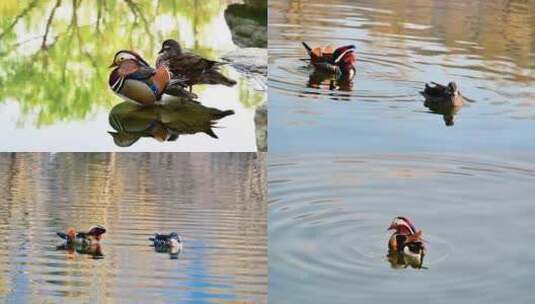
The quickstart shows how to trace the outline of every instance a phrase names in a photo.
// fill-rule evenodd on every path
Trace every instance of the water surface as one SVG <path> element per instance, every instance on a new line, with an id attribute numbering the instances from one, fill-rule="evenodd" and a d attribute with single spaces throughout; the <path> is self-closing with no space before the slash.
<path id="1" fill-rule="evenodd" d="M 502 155 L 488 155 L 484 156 L 464 155 L 411 154 L 337 155 L 309 154 L 305 155 L 275 155 L 270 157 L 268 166 L 269 274 L 269 296 L 272 303 L 482 303 L 531 303 L 535 299 L 531 284 L 535 279 L 535 250 L 531 243 L 535 235 L 533 192 L 535 169 L 533 156 L 521 155 L 506 158 Z M 424 261 L 425 269 L 393 268 L 386 257 L 389 234 L 386 230 L 395 216 L 409 216 L 423 232 L 428 251 Z"/>
<path id="2" fill-rule="evenodd" d="M 15 303 L 172 303 L 265 303 L 267 294 L 267 246 L 264 163 L 263 157 L 248 153 L 190 154 L 175 153 L 123 154 L 9 154 L 0 154 L 0 237 L 0 302 Z M 55 233 L 73 227 L 83 230 L 94 224 L 103 224 L 108 230 L 102 240 L 99 254 L 58 250 L 57 246 L 62 243 Z M 184 241 L 183 251 L 177 256 L 155 252 L 147 237 L 156 232 L 168 233 L 172 231 L 180 232 Z"/>
<path id="3" fill-rule="evenodd" d="M 321 1 L 275 0 L 269 2 L 269 43 L 270 149 L 277 151 L 434 151 L 514 150 L 535 148 L 535 5 L 532 1 L 502 1 L 422 0 L 418 1 L 378 0 L 339 0 Z M 329 90 L 327 84 L 318 89 L 308 87 L 310 71 L 301 41 L 305 41 L 314 46 L 356 44 L 358 57 L 357 74 L 351 91 Z M 418 93 L 428 81 L 445 82 L 456 81 L 462 93 L 468 98 L 465 106 L 456 112 L 454 126 L 446 127 L 443 115 L 434 113 L 423 105 L 423 99 Z"/>
<path id="4" fill-rule="evenodd" d="M 222 69 L 223 73 L 239 82 L 233 87 L 200 85 L 193 88 L 203 106 L 225 110 L 234 110 L 235 114 L 216 122 L 218 139 L 199 132 L 182 136 L 177 140 L 161 143 L 150 137 L 144 137 L 128 148 L 116 146 L 108 131 L 114 131 L 109 122 L 109 113 L 113 107 L 123 101 L 108 88 L 109 65 L 118 50 L 129 49 L 137 51 L 150 63 L 154 63 L 162 41 L 168 38 L 177 39 L 184 47 L 210 59 L 220 60 L 222 56 L 239 48 L 232 40 L 232 34 L 225 20 L 224 13 L 229 4 L 242 2 L 221 0 L 203 1 L 186 0 L 182 1 L 44 1 L 27 0 L 23 1 L 3 1 L 0 10 L 0 112 L 2 133 L 0 139 L 3 151 L 252 151 L 256 151 L 255 125 L 254 121 L 255 109 L 265 101 L 265 92 L 253 89 L 247 76 L 228 65 Z"/>

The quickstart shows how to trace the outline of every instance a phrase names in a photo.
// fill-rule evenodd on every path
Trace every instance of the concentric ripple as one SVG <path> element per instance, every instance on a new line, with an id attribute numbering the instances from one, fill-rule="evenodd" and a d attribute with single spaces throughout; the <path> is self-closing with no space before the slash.
<path id="1" fill-rule="evenodd" d="M 533 273 L 519 270 L 535 266 L 534 249 L 528 244 L 535 231 L 531 220 L 535 214 L 535 207 L 532 203 L 532 186 L 535 181 L 535 169 L 532 157 L 506 161 L 497 156 L 475 157 L 457 155 L 441 156 L 430 154 L 362 156 L 313 154 L 270 157 L 269 167 L 269 294 L 274 303 L 328 303 L 408 301 L 412 303 L 426 303 L 431 299 L 439 303 L 462 300 L 467 303 L 486 303 L 492 299 L 513 296 L 523 299 L 531 296 L 530 287 L 518 283 L 535 279 Z M 386 230 L 394 216 L 409 216 L 424 233 L 428 249 L 423 269 L 393 269 L 386 257 L 389 234 Z M 413 289 L 426 291 L 421 297 L 411 293 Z"/>

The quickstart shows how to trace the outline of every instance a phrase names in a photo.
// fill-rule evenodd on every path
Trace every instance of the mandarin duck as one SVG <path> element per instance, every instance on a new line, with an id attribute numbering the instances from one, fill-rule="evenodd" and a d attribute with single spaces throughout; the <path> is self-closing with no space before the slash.
<path id="1" fill-rule="evenodd" d="M 177 232 L 173 232 L 169 234 L 163 234 L 155 233 L 152 237 L 148 238 L 153 242 L 153 246 L 156 247 L 182 247 L 183 242 L 181 236 L 176 233 Z"/>
<path id="2" fill-rule="evenodd" d="M 172 75 L 166 67 L 162 66 L 156 69 L 152 68 L 142 57 L 133 51 L 121 50 L 115 54 L 113 62 L 109 67 L 114 67 L 109 77 L 109 85 L 113 92 L 126 101 L 129 101 L 142 106 L 150 106 L 161 100 L 162 95 L 166 93 L 177 96 L 182 96 L 192 98 L 197 97 L 184 91 L 180 90 L 182 83 L 180 79 L 171 79 Z"/>
<path id="3" fill-rule="evenodd" d="M 90 245 L 79 244 L 64 242 L 64 243 L 56 247 L 56 250 L 67 251 L 69 255 L 71 255 L 75 253 L 85 255 L 89 255 L 96 259 L 102 258 L 104 256 L 101 247 L 99 243 L 94 243 Z"/>
<path id="4" fill-rule="evenodd" d="M 324 47 L 317 47 L 313 49 L 306 43 L 302 42 L 310 58 L 310 61 L 316 70 L 326 73 L 337 75 L 340 79 L 344 79 L 347 81 L 351 81 L 354 77 L 356 73 L 356 56 L 355 51 L 356 47 L 353 45 L 344 46 L 334 49 L 330 46 Z"/>
<path id="5" fill-rule="evenodd" d="M 451 82 L 446 86 L 432 82 L 430 83 L 434 85 L 433 87 L 426 83 L 425 89 L 419 93 L 425 97 L 424 106 L 426 107 L 435 113 L 442 114 L 446 126 L 453 126 L 454 124 L 455 116 L 460 109 L 464 104 L 464 98 L 460 93 L 455 82 Z"/>
<path id="6" fill-rule="evenodd" d="M 423 91 L 420 91 L 420 94 L 424 96 L 426 100 L 429 104 L 440 104 L 447 105 L 453 107 L 460 107 L 464 105 L 464 100 L 455 82 L 451 82 L 446 86 L 433 82 L 431 82 L 432 86 L 426 83 Z"/>
<path id="7" fill-rule="evenodd" d="M 400 263 L 405 262 L 406 265 L 410 265 L 417 269 L 422 267 L 424 257 L 426 253 L 426 250 L 421 230 L 417 230 L 411 220 L 405 217 L 395 217 L 387 230 L 394 230 L 394 232 L 391 236 L 388 243 L 389 251 L 388 257 L 392 264 L 392 259 L 394 259 Z"/>
<path id="8" fill-rule="evenodd" d="M 191 92 L 193 85 L 200 84 L 220 84 L 231 87 L 235 85 L 237 82 L 225 76 L 219 72 L 219 67 L 227 63 L 209 60 L 192 53 L 187 52 L 183 52 L 181 46 L 176 40 L 168 39 L 163 42 L 156 63 L 156 67 L 160 68 L 164 67 L 171 71 L 173 75 L 184 82 Z"/>
<path id="9" fill-rule="evenodd" d="M 64 240 L 68 244 L 78 244 L 82 245 L 87 246 L 94 244 L 99 243 L 102 236 L 106 231 L 105 227 L 100 225 L 96 225 L 89 228 L 88 232 L 78 232 L 72 227 L 68 229 L 67 233 L 61 232 L 57 232 L 57 235 Z"/>
<path id="10" fill-rule="evenodd" d="M 153 242 L 153 246 L 156 252 L 163 253 L 169 253 L 171 258 L 172 259 L 176 259 L 182 250 L 183 242 L 181 236 L 176 233 L 177 232 L 173 232 L 169 234 L 162 234 L 156 233 L 148 239 Z"/>

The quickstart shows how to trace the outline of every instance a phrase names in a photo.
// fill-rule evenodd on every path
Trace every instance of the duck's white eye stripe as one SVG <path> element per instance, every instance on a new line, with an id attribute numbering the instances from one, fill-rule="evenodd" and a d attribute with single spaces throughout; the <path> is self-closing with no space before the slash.
<path id="1" fill-rule="evenodd" d="M 355 51 L 353 49 L 350 49 L 346 50 L 343 52 L 335 59 L 335 63 L 338 63 L 344 56 L 346 54 L 350 52 L 351 52 Z"/>

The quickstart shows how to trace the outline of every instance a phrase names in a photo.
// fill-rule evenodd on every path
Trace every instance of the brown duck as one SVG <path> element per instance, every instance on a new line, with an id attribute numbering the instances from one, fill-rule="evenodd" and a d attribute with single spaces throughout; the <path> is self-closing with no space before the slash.
<path id="1" fill-rule="evenodd" d="M 219 73 L 219 67 L 225 64 L 224 63 L 206 59 L 192 53 L 187 52 L 183 52 L 179 43 L 171 38 L 163 42 L 156 63 L 157 68 L 164 66 L 172 72 L 175 78 L 182 79 L 191 92 L 192 86 L 198 84 L 221 84 L 229 87 L 234 86 L 237 82 Z"/>
<path id="2" fill-rule="evenodd" d="M 426 83 L 424 90 L 420 92 L 424 97 L 428 103 L 447 105 L 451 106 L 460 107 L 464 104 L 464 100 L 455 82 L 451 82 L 446 86 L 433 82 L 431 82 L 432 86 Z"/>

